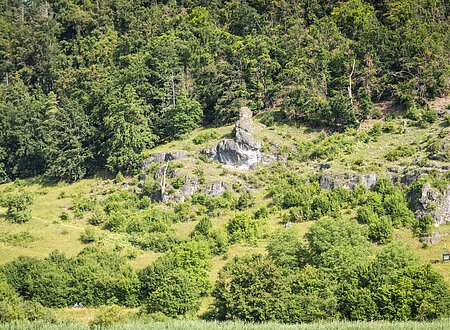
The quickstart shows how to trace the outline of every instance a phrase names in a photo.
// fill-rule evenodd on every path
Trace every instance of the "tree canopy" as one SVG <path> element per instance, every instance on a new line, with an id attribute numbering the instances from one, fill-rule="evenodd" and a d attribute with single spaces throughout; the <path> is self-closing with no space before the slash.
<path id="1" fill-rule="evenodd" d="M 354 127 L 371 114 L 372 103 L 389 99 L 413 108 L 423 106 L 428 99 L 447 93 L 449 89 L 450 6 L 447 0 L 401 0 L 296 1 L 292 0 L 262 1 L 245 0 L 213 1 L 99 0 L 95 2 L 67 0 L 4 1 L 0 5 L 0 181 L 44 173 L 51 179 L 73 181 L 104 168 L 112 172 L 132 173 L 138 167 L 143 150 L 163 141 L 178 138 L 194 129 L 197 125 L 226 123 L 235 119 L 237 108 L 245 103 L 255 111 L 278 108 L 286 119 L 337 128 Z"/>

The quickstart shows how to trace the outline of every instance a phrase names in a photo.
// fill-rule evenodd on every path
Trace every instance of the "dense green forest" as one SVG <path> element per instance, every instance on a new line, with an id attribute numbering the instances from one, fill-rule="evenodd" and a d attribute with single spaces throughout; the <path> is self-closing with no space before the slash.
<path id="1" fill-rule="evenodd" d="M 450 238 L 450 2 L 446 0 L 166 0 L 0 0 L 0 328 L 87 328 L 86 324 L 57 323 L 79 312 L 92 313 L 84 320 L 92 329 L 129 321 L 129 328 L 152 326 L 187 328 L 271 328 L 270 321 L 289 330 L 299 323 L 313 323 L 311 329 L 359 325 L 366 328 L 448 327 L 450 312 L 449 263 L 439 262 Z M 218 161 L 207 153 L 221 144 L 238 143 L 237 123 L 247 114 L 247 148 L 259 156 L 257 164 L 244 169 Z"/>
<path id="2" fill-rule="evenodd" d="M 94 1 L 50 0 L 27 1 L 1 0 L 0 8 L 0 181 L 43 174 L 52 179 L 73 181 L 99 171 L 133 173 L 142 160 L 142 151 L 168 140 L 179 138 L 200 124 L 213 125 L 227 123 L 235 119 L 238 107 L 245 104 L 257 112 L 277 109 L 277 120 L 288 120 L 339 129 L 358 126 L 362 119 L 381 115 L 372 111 L 372 102 L 392 100 L 404 106 L 410 116 L 419 116 L 428 99 L 445 94 L 449 91 L 450 25 L 450 3 L 444 0 L 317 0 L 193 1 L 99 0 Z"/>

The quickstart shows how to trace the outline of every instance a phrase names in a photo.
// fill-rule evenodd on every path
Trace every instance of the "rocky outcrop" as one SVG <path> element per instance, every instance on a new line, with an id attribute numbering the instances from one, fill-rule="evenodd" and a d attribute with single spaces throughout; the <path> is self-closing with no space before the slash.
<path id="1" fill-rule="evenodd" d="M 236 123 L 235 134 L 235 141 L 244 145 L 252 149 L 256 150 L 261 148 L 261 143 L 258 141 L 253 138 L 254 129 L 252 117 L 252 113 L 250 109 L 246 107 L 242 107 L 239 112 L 239 119 Z"/>
<path id="2" fill-rule="evenodd" d="M 170 151 L 172 152 L 167 152 L 151 154 L 142 164 L 141 168 L 144 170 L 154 163 L 158 163 L 163 164 L 169 161 L 182 159 L 186 158 L 188 154 L 187 153 L 186 151 Z"/>
<path id="3" fill-rule="evenodd" d="M 442 133 L 444 133 L 444 137 L 443 138 L 436 141 L 431 145 L 429 146 L 428 150 L 430 153 L 428 157 L 431 160 L 438 160 L 443 161 L 445 162 L 450 161 L 450 128 L 448 128 Z"/>
<path id="4" fill-rule="evenodd" d="M 374 186 L 377 180 L 377 174 L 342 174 L 328 173 L 324 173 L 320 178 L 319 184 L 322 189 L 334 189 L 338 187 L 343 187 L 352 190 L 357 186 L 361 184 L 370 189 Z"/>
<path id="5" fill-rule="evenodd" d="M 203 150 L 203 153 L 208 156 L 209 159 L 217 161 L 225 165 L 237 167 L 239 169 L 247 169 L 255 167 L 263 158 L 260 149 L 262 144 L 254 138 L 253 135 L 254 130 L 251 109 L 244 107 L 240 109 L 239 115 L 240 115 L 239 119 L 236 123 L 234 139 L 221 140 L 214 148 Z"/>
<path id="6" fill-rule="evenodd" d="M 141 173 L 138 186 L 137 193 L 142 193 L 144 182 L 149 175 L 153 176 L 159 187 L 150 197 L 156 201 L 165 203 L 171 201 L 182 202 L 193 194 L 198 190 L 198 181 L 197 177 L 191 177 L 182 172 L 181 170 L 175 169 L 168 170 L 169 161 L 185 159 L 189 154 L 185 151 L 169 151 L 171 152 L 156 153 L 152 154 L 145 160 L 141 166 Z M 174 189 L 171 183 L 172 180 L 177 178 L 182 178 L 186 183 L 178 189 Z M 148 168 L 154 164 L 158 164 L 158 167 L 150 175 Z"/>
<path id="7" fill-rule="evenodd" d="M 223 182 L 215 182 L 205 189 L 205 194 L 212 196 L 218 196 L 223 194 L 227 189 L 227 188 Z"/>
<path id="8" fill-rule="evenodd" d="M 450 222 L 450 184 L 442 193 L 438 189 L 431 187 L 430 183 L 426 183 L 422 188 L 418 197 L 416 206 L 419 216 L 422 216 L 426 214 L 430 214 L 435 220 L 435 226 L 439 226 L 446 223 Z"/>
<path id="9" fill-rule="evenodd" d="M 450 222 L 450 185 L 442 192 L 437 189 L 432 187 L 428 182 L 421 189 L 412 196 L 412 200 L 415 201 L 415 209 L 418 216 L 421 217 L 427 214 L 431 215 L 435 220 L 436 227 Z M 340 187 L 352 190 L 357 186 L 361 184 L 370 189 L 375 185 L 378 177 L 376 174 L 354 174 L 326 172 L 321 175 L 319 182 L 322 189 L 334 189 Z M 415 169 L 393 174 L 392 171 L 387 177 L 393 181 L 408 185 L 413 183 L 430 172 L 430 169 Z"/>
<path id="10" fill-rule="evenodd" d="M 188 155 L 186 151 L 173 151 L 169 152 L 151 154 L 142 165 L 142 170 L 138 185 L 136 189 L 136 193 L 141 194 L 145 192 L 144 183 L 148 176 L 152 177 L 156 183 L 155 189 L 151 192 L 147 191 L 146 192 L 152 200 L 162 203 L 175 202 L 183 202 L 192 195 L 197 192 L 201 192 L 211 196 L 217 196 L 221 195 L 229 188 L 222 182 L 211 182 L 204 184 L 200 184 L 197 176 L 190 173 L 182 168 L 170 168 L 170 161 L 185 159 Z M 151 165 L 157 164 L 156 168 Z M 180 180 L 182 183 L 180 186 Z"/>
<path id="11" fill-rule="evenodd" d="M 446 236 L 448 236 L 448 232 L 442 233 L 437 232 L 428 236 L 422 237 L 420 239 L 421 242 L 425 242 L 431 245 L 434 245 L 438 243 Z"/>

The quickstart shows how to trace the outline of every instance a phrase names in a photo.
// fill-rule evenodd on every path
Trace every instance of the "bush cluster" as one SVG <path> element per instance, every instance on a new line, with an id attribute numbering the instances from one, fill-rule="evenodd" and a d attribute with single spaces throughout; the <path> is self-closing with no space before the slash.
<path id="1" fill-rule="evenodd" d="M 71 306 L 75 303 L 81 302 L 85 305 L 96 306 L 104 305 L 114 301 L 125 306 L 136 306 L 138 302 L 139 290 L 139 281 L 136 273 L 126 262 L 125 258 L 114 253 L 92 248 L 85 248 L 77 257 L 69 258 L 56 251 L 43 260 L 30 257 L 21 257 L 2 266 L 1 270 L 8 284 L 24 298 L 47 307 L 62 307 Z"/>
<path id="2" fill-rule="evenodd" d="M 235 258 L 224 266 L 220 273 L 212 294 L 215 299 L 211 313 L 214 318 L 221 320 L 229 320 L 238 319 L 250 322 L 280 321 L 289 323 L 310 322 L 329 319 L 362 320 L 429 320 L 447 316 L 449 312 L 447 307 L 450 300 L 450 291 L 443 278 L 428 265 L 419 263 L 417 258 L 396 242 L 389 244 L 380 249 L 375 249 L 371 246 L 364 228 L 355 221 L 326 218 L 321 219 L 310 228 L 306 235 L 306 244 L 302 243 L 299 236 L 290 230 L 286 229 L 275 234 L 268 247 L 268 256 L 253 254 Z"/>

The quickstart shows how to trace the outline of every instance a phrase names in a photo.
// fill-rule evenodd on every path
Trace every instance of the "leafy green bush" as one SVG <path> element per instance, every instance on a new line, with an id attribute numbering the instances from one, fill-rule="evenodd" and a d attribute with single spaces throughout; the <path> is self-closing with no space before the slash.
<path id="1" fill-rule="evenodd" d="M 404 127 L 392 121 L 387 121 L 383 124 L 382 129 L 382 130 L 384 133 L 388 133 L 401 134 L 404 132 Z"/>
<path id="2" fill-rule="evenodd" d="M 219 137 L 216 131 L 209 131 L 207 132 L 201 133 L 194 137 L 192 141 L 197 145 L 205 143 L 218 138 Z"/>
<path id="3" fill-rule="evenodd" d="M 260 255 L 247 255 L 242 257 L 236 257 L 230 262 L 220 271 L 219 276 L 212 294 L 214 298 L 214 317 L 220 320 L 239 319 L 246 321 L 259 322 L 273 320 L 279 318 L 283 310 L 283 299 L 287 293 L 287 289 L 282 280 L 282 269 L 275 265 L 273 261 Z"/>
<path id="4" fill-rule="evenodd" d="M 383 216 L 379 217 L 375 217 L 370 219 L 368 223 L 368 235 L 371 240 L 380 244 L 384 244 L 388 243 L 392 240 L 393 234 L 393 227 L 391 219 L 387 216 Z"/>
<path id="5" fill-rule="evenodd" d="M 92 248 L 85 248 L 77 257 L 69 258 L 56 251 L 43 260 L 27 257 L 21 257 L 4 265 L 3 269 L 7 282 L 24 298 L 48 307 L 62 307 L 71 306 L 75 302 L 81 302 L 87 306 L 97 306 L 106 304 L 113 301 L 126 306 L 135 306 L 137 302 L 138 288 L 139 284 L 137 276 L 133 269 L 128 266 L 125 258 L 113 253 Z"/>
<path id="6" fill-rule="evenodd" d="M 438 114 L 435 110 L 431 109 L 428 109 L 424 111 L 422 115 L 422 120 L 427 123 L 434 123 L 438 118 Z"/>
<path id="7" fill-rule="evenodd" d="M 254 216 L 255 219 L 267 219 L 269 216 L 270 211 L 269 210 L 267 207 L 262 207 L 255 211 Z"/>
<path id="8" fill-rule="evenodd" d="M 3 280 L 0 280 L 0 323 L 4 323 L 23 320 L 44 320 L 48 322 L 54 322 L 56 318 L 53 312 L 40 304 L 32 301 L 28 301 L 19 296 L 15 290 Z"/>
<path id="9" fill-rule="evenodd" d="M 431 215 L 427 214 L 425 214 L 417 220 L 417 223 L 414 229 L 415 233 L 418 234 L 424 234 L 428 235 L 431 234 L 433 226 L 435 222 L 435 220 Z"/>
<path id="10" fill-rule="evenodd" d="M 80 240 L 83 244 L 87 244 L 94 243 L 96 240 L 97 242 L 97 236 L 95 230 L 92 228 L 86 228 L 80 235 Z"/>
<path id="11" fill-rule="evenodd" d="M 368 224 L 376 221 L 378 217 L 378 214 L 374 211 L 372 207 L 366 205 L 359 208 L 358 207 L 357 214 L 357 220 L 362 224 Z"/>
<path id="12" fill-rule="evenodd" d="M 347 190 L 338 188 L 333 190 L 322 190 L 319 194 L 315 196 L 311 205 L 311 209 L 313 218 L 317 219 L 326 216 L 333 216 L 337 215 L 338 211 L 346 204 L 349 199 L 351 195 Z"/>
<path id="13" fill-rule="evenodd" d="M 116 324 L 125 322 L 126 318 L 126 315 L 120 307 L 115 305 L 110 305 L 106 306 L 102 306 L 98 312 L 95 316 L 89 323 L 90 327 L 93 328 L 98 327 L 102 328 L 111 326 Z"/>
<path id="14" fill-rule="evenodd" d="M 61 221 L 68 221 L 70 220 L 70 216 L 68 212 L 63 211 L 60 215 L 59 217 Z"/>
<path id="15" fill-rule="evenodd" d="M 402 225 L 411 228 L 415 223 L 415 219 L 414 214 L 408 207 L 407 200 L 402 192 L 398 191 L 398 192 L 385 196 L 383 203 L 387 214 L 390 216 L 395 226 L 399 226 Z"/>
<path id="16" fill-rule="evenodd" d="M 382 129 L 382 124 L 380 122 L 376 122 L 372 127 L 369 132 L 369 134 L 375 141 L 380 135 L 381 137 Z"/>
<path id="17" fill-rule="evenodd" d="M 297 207 L 293 207 L 289 208 L 288 213 L 289 214 L 285 215 L 284 220 L 285 223 L 290 222 L 302 222 L 311 220 L 312 216 L 312 212 L 310 207 L 308 206 L 299 206 Z"/>
<path id="18" fill-rule="evenodd" d="M 211 257 L 210 252 L 206 243 L 201 241 L 190 241 L 175 248 L 167 254 L 159 258 L 151 265 L 143 269 L 139 275 L 141 283 L 141 298 L 145 303 L 143 307 L 147 313 L 153 313 L 160 312 L 173 317 L 195 313 L 200 306 L 201 298 L 206 295 L 210 287 L 210 284 L 206 270 L 210 268 L 211 262 Z"/>
<path id="19" fill-rule="evenodd" d="M 298 235 L 295 231 L 286 229 L 282 229 L 275 232 L 270 238 L 267 248 L 268 254 L 275 264 L 276 264 L 284 269 L 292 269 L 299 268 L 302 264 L 305 251 L 302 243 Z"/>
<path id="20" fill-rule="evenodd" d="M 210 233 L 212 229 L 212 223 L 210 218 L 208 217 L 204 217 L 200 219 L 200 220 L 197 224 L 194 229 L 194 233 L 197 234 L 203 235 L 204 236 L 208 236 Z"/>
<path id="21" fill-rule="evenodd" d="M 407 145 L 403 145 L 388 151 L 384 154 L 384 157 L 389 161 L 396 161 L 400 159 L 401 158 L 408 157 L 414 155 L 414 154 L 416 150 L 413 146 Z"/>
<path id="22" fill-rule="evenodd" d="M 143 250 L 150 250 L 156 252 L 163 253 L 168 251 L 185 242 L 185 239 L 181 238 L 170 232 L 148 232 L 150 233 L 137 234 L 133 234 L 129 235 L 128 239 L 131 244 L 138 247 Z"/>
<path id="23" fill-rule="evenodd" d="M 115 182 L 118 183 L 123 183 L 125 179 L 122 173 L 119 171 L 116 176 L 115 178 Z"/>
<path id="24" fill-rule="evenodd" d="M 253 241 L 261 235 L 261 220 L 256 220 L 246 213 L 238 213 L 227 223 L 227 230 L 229 237 L 231 243 L 234 243 L 244 241 L 249 242 Z"/>
<path id="25" fill-rule="evenodd" d="M 231 210 L 236 209 L 238 201 L 235 195 L 234 195 L 227 189 L 222 196 L 217 196 L 213 197 L 206 194 L 200 193 L 195 193 L 192 197 L 191 202 L 194 204 L 203 206 L 207 208 L 209 214 L 213 215 L 218 213 L 219 210 Z"/>
<path id="26" fill-rule="evenodd" d="M 383 196 L 395 193 L 398 189 L 390 179 L 383 177 L 379 178 L 378 178 L 372 190 L 379 193 Z"/>
<path id="27" fill-rule="evenodd" d="M 255 205 L 255 198 L 251 192 L 247 190 L 240 195 L 237 204 L 237 208 L 241 211 L 242 211 Z"/>
<path id="28" fill-rule="evenodd" d="M 3 203 L 7 208 L 6 219 L 11 222 L 16 223 L 23 223 L 27 222 L 32 219 L 30 206 L 32 205 L 33 199 L 31 195 L 27 193 L 21 193 L 17 194 L 13 194 L 6 196 Z"/>
<path id="29" fill-rule="evenodd" d="M 200 299 L 205 293 L 202 287 L 198 286 L 197 280 L 195 275 L 183 269 L 175 269 L 166 274 L 162 280 L 158 284 L 158 288 L 150 293 L 145 306 L 147 313 L 151 313 L 160 312 L 171 317 L 176 317 L 180 315 L 193 315 L 199 309 L 201 301 Z"/>
<path id="30" fill-rule="evenodd" d="M 73 204 L 71 207 L 71 209 L 74 213 L 77 218 L 81 218 L 83 217 L 85 212 L 95 211 L 94 210 L 97 202 L 94 197 L 86 196 L 78 196 L 78 197 L 74 199 Z"/>
<path id="31" fill-rule="evenodd" d="M 364 186 L 365 185 L 359 184 L 354 189 L 352 193 L 351 202 L 352 205 L 356 205 L 357 206 L 361 205 L 366 202 L 369 194 L 369 190 Z"/>

